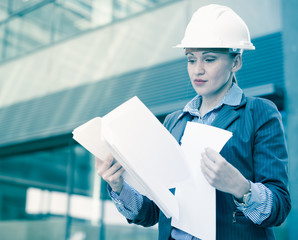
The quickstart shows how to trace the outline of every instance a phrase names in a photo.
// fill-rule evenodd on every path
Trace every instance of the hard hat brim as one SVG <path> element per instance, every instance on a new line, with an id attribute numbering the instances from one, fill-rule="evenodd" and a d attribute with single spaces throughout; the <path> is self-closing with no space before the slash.
<path id="1" fill-rule="evenodd" d="M 235 45 L 221 45 L 199 44 L 201 45 L 193 44 L 195 45 L 189 44 L 178 44 L 175 46 L 172 47 L 175 48 L 222 48 L 233 49 L 250 50 L 255 50 L 255 46 L 253 44 L 249 44 L 245 46 Z"/>

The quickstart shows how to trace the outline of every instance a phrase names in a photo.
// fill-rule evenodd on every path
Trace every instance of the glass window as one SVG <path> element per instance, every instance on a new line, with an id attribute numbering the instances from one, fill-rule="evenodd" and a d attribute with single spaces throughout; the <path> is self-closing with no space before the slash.
<path id="1" fill-rule="evenodd" d="M 33 240 L 41 239 L 45 240 L 60 239 L 98 239 L 101 234 L 108 239 L 127 239 L 148 240 L 157 238 L 157 228 L 144 228 L 127 224 L 126 220 L 117 212 L 116 208 L 111 201 L 100 201 L 101 184 L 103 187 L 102 191 L 106 191 L 105 185 L 101 183 L 100 179 L 97 175 L 94 166 L 95 162 L 94 157 L 79 145 L 72 145 L 64 147 L 59 147 L 10 156 L 0 157 L 0 239 L 12 239 Z"/>
<path id="2" fill-rule="evenodd" d="M 5 23 L 4 26 L 5 30 L 4 31 L 5 34 L 4 39 L 4 57 L 7 58 L 12 58 L 17 56 L 19 51 L 20 51 L 19 40 L 20 42 L 20 37 L 19 33 L 21 28 L 21 22 L 20 18 L 14 18 L 13 20 Z"/>
<path id="3" fill-rule="evenodd" d="M 7 4 L 8 6 L 8 1 L 0 1 L 0 22 L 4 20 L 8 17 L 8 8 Z"/>
<path id="4" fill-rule="evenodd" d="M 20 45 L 24 51 L 29 51 L 48 44 L 51 43 L 52 31 L 52 24 L 54 20 L 54 11 L 55 9 L 52 3 L 45 6 L 37 9 L 25 15 L 21 18 L 22 26 L 20 30 L 19 29 L 19 34 L 21 39 L 20 41 Z"/>
<path id="5" fill-rule="evenodd" d="M 27 188 L 24 186 L 20 186 L 9 183 L 4 182 L 0 182 L 0 187 L 1 191 L 0 196 L 0 220 L 8 220 L 21 219 L 25 219 L 26 217 L 25 207 L 26 199 L 26 194 Z M 1 233 L 0 236 L 1 238 Z"/>
<path id="6" fill-rule="evenodd" d="M 7 0 L 8 3 L 9 1 L 11 12 L 13 13 L 25 10 L 26 9 L 30 9 L 36 7 L 38 7 L 40 3 L 41 3 L 45 0 Z"/>
<path id="7" fill-rule="evenodd" d="M 94 0 L 96 1 L 92 1 L 90 17 L 90 19 L 82 19 L 76 22 L 77 26 L 82 30 L 89 29 L 108 24 L 113 21 L 113 0 L 103 0 L 105 1 L 99 0 Z"/>
<path id="8" fill-rule="evenodd" d="M 4 48 L 5 50 L 4 45 L 5 38 L 4 40 L 5 33 L 4 35 L 5 28 L 5 24 L 1 24 L 3 25 L 0 25 L 0 62 L 4 57 Z M 1 16 L 1 12 L 0 14 Z"/>
<path id="9" fill-rule="evenodd" d="M 73 187 L 72 192 L 90 196 L 93 192 L 94 170 L 94 161 L 92 156 L 84 149 L 80 146 L 76 145 L 71 147 L 56 148 L 47 150 L 11 156 L 3 157 L 0 162 L 0 176 L 8 177 L 17 180 L 22 179 L 23 183 L 34 187 L 50 189 L 61 191 L 67 191 L 68 186 L 70 183 Z"/>
<path id="10" fill-rule="evenodd" d="M 23 183 L 32 186 L 55 189 L 60 190 L 65 189 L 66 184 L 67 180 L 67 167 L 69 154 L 69 150 L 66 148 L 61 148 L 63 149 L 53 150 L 41 151 L 30 153 L 5 157 L 2 157 L 0 164 L 0 172 L 1 176 L 9 177 L 16 180 L 22 179 Z"/>
<path id="11" fill-rule="evenodd" d="M 82 14 L 81 16 L 78 12 L 77 14 L 73 9 L 63 5 L 59 6 L 55 8 L 55 20 L 53 24 L 53 32 L 54 36 L 53 41 L 58 41 L 66 38 L 72 36 L 81 32 L 81 29 L 79 28 L 81 20 L 86 18 L 84 18 Z"/>
<path id="12" fill-rule="evenodd" d="M 22 55 L 38 48 L 70 37 L 89 29 L 108 24 L 113 21 L 122 19 L 149 9 L 170 1 L 168 0 L 58 0 L 54 1 L 32 0 L 9 0 L 0 2 L 0 27 L 8 29 L 2 31 L 4 42 L 0 42 L 2 53 L 0 57 L 1 61 Z"/>
<path id="13" fill-rule="evenodd" d="M 128 16 L 131 9 L 129 4 L 128 1 L 129 0 L 115 0 L 114 3 L 114 7 L 113 5 L 114 9 L 113 8 L 114 12 L 114 18 L 117 19 L 124 18 Z"/>

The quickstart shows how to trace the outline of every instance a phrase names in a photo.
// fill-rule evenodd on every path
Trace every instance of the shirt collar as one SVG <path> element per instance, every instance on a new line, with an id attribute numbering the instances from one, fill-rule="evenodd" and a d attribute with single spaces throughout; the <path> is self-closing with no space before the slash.
<path id="1" fill-rule="evenodd" d="M 211 111 L 220 107 L 225 104 L 226 105 L 232 106 L 236 106 L 240 105 L 242 97 L 243 92 L 242 90 L 237 84 L 233 83 L 231 87 L 225 95 L 220 101 L 217 106 L 214 107 Z M 193 115 L 192 113 L 196 113 L 201 105 L 202 100 L 202 96 L 198 95 L 196 95 L 191 101 L 187 103 L 183 110 L 182 114 L 179 117 L 179 118 L 186 113 L 189 113 Z"/>

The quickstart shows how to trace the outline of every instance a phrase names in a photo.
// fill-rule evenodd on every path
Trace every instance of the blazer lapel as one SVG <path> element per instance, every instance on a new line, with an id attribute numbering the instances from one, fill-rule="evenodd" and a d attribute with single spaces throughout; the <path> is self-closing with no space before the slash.
<path id="1" fill-rule="evenodd" d="M 181 141 L 181 139 L 184 133 L 184 132 L 187 122 L 192 120 L 192 116 L 190 114 L 186 113 L 181 118 L 177 118 L 169 130 L 171 133 L 175 138 L 180 145 Z"/>
<path id="2" fill-rule="evenodd" d="M 214 120 L 212 124 L 212 126 L 214 126 L 223 129 L 227 129 L 231 123 L 237 119 L 240 115 L 237 109 L 241 108 L 246 102 L 245 98 L 243 97 L 241 102 L 240 105 L 236 106 L 236 107 L 234 106 L 224 105 L 220 111 L 219 112 L 217 116 Z"/>
<path id="3" fill-rule="evenodd" d="M 232 122 L 238 118 L 239 118 L 240 114 L 237 110 L 246 104 L 246 99 L 244 95 L 243 94 L 241 103 L 238 106 L 234 106 L 224 105 L 211 125 L 217 127 L 224 129 L 227 129 Z M 173 121 L 168 129 L 171 133 L 176 139 L 179 144 L 180 144 L 181 138 L 183 136 L 186 125 L 188 121 L 192 121 L 193 117 L 188 113 L 182 113 L 182 112 L 178 115 L 182 114 L 182 116 L 181 117 L 177 116 Z"/>

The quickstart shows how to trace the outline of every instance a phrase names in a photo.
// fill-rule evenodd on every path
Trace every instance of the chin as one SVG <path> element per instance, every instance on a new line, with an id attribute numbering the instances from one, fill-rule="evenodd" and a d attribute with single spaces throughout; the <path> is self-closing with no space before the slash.
<path id="1" fill-rule="evenodd" d="M 201 88 L 195 87 L 194 88 L 195 92 L 199 95 L 203 96 L 209 93 L 205 91 Z"/>

